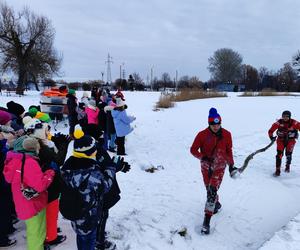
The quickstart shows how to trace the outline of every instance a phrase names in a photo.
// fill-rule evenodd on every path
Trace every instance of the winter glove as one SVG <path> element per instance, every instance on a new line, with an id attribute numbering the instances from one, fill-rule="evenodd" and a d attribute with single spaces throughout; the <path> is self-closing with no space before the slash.
<path id="1" fill-rule="evenodd" d="M 53 141 L 55 145 L 68 144 L 71 140 L 71 138 L 67 135 L 62 134 L 60 133 L 56 133 L 55 135 L 51 137 L 51 141 Z"/>
<path id="2" fill-rule="evenodd" d="M 117 172 L 121 171 L 125 173 L 129 171 L 130 169 L 130 165 L 126 162 L 124 161 L 124 157 L 113 157 L 112 160 L 116 168 L 116 172 Z"/>
<path id="3" fill-rule="evenodd" d="M 203 161 L 207 161 L 205 162 L 212 163 L 213 161 L 213 159 L 206 156 L 205 156 L 200 159 Z"/>
<path id="4" fill-rule="evenodd" d="M 276 140 L 276 136 L 271 136 L 273 135 L 269 136 L 269 137 L 271 141 L 275 141 Z"/>
<path id="5" fill-rule="evenodd" d="M 55 162 L 51 161 L 50 165 L 49 163 L 49 168 L 55 171 L 55 173 L 59 173 L 60 172 L 60 168 L 59 167 Z"/>
<path id="6" fill-rule="evenodd" d="M 237 168 L 233 166 L 235 165 L 231 164 L 230 163 L 229 168 L 230 177 L 234 177 L 234 175 L 238 172 L 238 168 Z"/>

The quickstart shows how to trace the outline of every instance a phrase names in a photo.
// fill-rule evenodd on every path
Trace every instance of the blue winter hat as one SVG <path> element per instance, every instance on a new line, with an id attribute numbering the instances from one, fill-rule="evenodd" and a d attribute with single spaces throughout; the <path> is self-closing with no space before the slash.
<path id="1" fill-rule="evenodd" d="M 220 116 L 215 108 L 211 108 L 209 111 L 208 120 L 209 125 L 221 124 L 221 116 Z"/>

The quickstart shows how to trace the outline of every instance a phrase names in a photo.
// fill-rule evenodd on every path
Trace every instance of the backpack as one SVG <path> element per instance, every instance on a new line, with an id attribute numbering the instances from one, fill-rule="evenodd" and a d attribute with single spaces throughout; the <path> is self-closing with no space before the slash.
<path id="1" fill-rule="evenodd" d="M 85 181 L 80 184 L 79 188 L 74 188 L 69 185 L 67 185 L 62 179 L 61 188 L 61 194 L 60 198 L 59 207 L 60 212 L 64 218 L 72 221 L 80 219 L 82 219 L 88 210 L 92 207 L 89 203 L 84 200 L 83 196 L 79 191 L 85 183 L 89 179 L 89 175 Z"/>

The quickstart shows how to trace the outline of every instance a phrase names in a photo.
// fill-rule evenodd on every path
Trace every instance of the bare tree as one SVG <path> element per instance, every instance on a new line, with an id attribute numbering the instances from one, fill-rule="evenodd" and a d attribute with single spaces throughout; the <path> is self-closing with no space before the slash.
<path id="1" fill-rule="evenodd" d="M 242 57 L 239 53 L 228 48 L 223 48 L 216 51 L 215 51 L 213 56 L 208 59 L 209 63 L 208 70 L 211 72 L 213 80 L 225 83 L 230 82 L 236 82 L 237 80 L 240 76 L 241 75 Z"/>
<path id="2" fill-rule="evenodd" d="M 24 8 L 21 12 L 15 13 L 13 9 L 4 3 L 0 4 L 0 53 L 1 63 L 0 65 L 3 71 L 7 71 L 11 70 L 18 75 L 18 83 L 17 91 L 19 94 L 23 94 L 24 87 L 27 80 L 31 79 L 36 81 L 37 77 L 50 77 L 53 73 L 58 73 L 61 63 L 61 58 L 53 47 L 53 42 L 55 33 L 53 28 L 49 19 L 43 16 L 39 16 L 30 11 L 28 8 Z"/>
<path id="3" fill-rule="evenodd" d="M 245 84 L 245 89 L 248 90 L 256 91 L 258 89 L 259 79 L 259 75 L 257 69 L 250 65 L 248 65 L 244 64 L 243 66 L 242 64 L 242 77 L 241 81 Z"/>
<path id="4" fill-rule="evenodd" d="M 284 91 L 291 91 L 293 86 L 294 80 L 296 79 L 297 75 L 296 71 L 295 71 L 290 63 L 285 63 L 283 67 L 279 70 L 277 75 L 278 77 L 278 89 Z"/>
<path id="5" fill-rule="evenodd" d="M 300 74 L 300 51 L 299 51 L 293 56 L 292 60 L 292 64 L 295 69 L 298 73 L 299 76 Z"/>

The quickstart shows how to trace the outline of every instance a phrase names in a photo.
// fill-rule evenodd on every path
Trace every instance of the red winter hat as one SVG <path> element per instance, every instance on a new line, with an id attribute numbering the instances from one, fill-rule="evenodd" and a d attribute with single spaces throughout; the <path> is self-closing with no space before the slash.
<path id="1" fill-rule="evenodd" d="M 4 125 L 8 123 L 11 119 L 11 115 L 7 112 L 0 110 L 0 125 Z"/>

